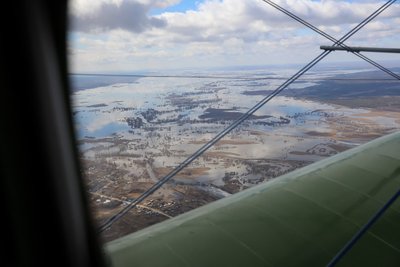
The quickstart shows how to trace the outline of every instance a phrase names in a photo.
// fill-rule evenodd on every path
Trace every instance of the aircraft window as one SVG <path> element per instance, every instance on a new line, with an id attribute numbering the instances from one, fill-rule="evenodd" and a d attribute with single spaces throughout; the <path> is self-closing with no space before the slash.
<path id="1" fill-rule="evenodd" d="M 68 36 L 70 79 L 72 85 L 71 98 L 80 159 L 94 218 L 99 227 L 139 198 L 143 193 L 168 175 L 216 136 L 238 120 L 251 108 L 277 88 L 320 52 L 321 40 L 315 33 L 292 21 L 261 1 L 206 1 L 106 0 L 100 1 L 72 0 L 69 8 L 70 26 Z M 316 161 L 323 159 L 400 128 L 400 92 L 398 83 L 391 77 L 356 57 L 350 63 L 347 54 L 338 52 L 334 57 L 313 68 L 272 101 L 256 110 L 242 123 L 226 132 L 226 136 L 194 160 L 112 225 L 102 232 L 103 240 L 109 241 L 256 185 Z M 338 1 L 338 3 L 306 0 L 312 12 L 307 14 L 296 8 L 288 6 L 333 35 L 342 35 L 361 19 L 354 13 L 345 22 L 340 22 L 339 12 L 330 22 L 317 16 L 331 4 L 351 12 L 347 5 L 354 5 L 355 10 L 367 9 L 370 4 L 357 1 Z M 399 19 L 390 13 L 359 34 L 361 41 L 374 34 L 390 31 L 389 27 L 379 27 Z M 394 34 L 385 34 L 380 41 L 387 46 L 398 43 Z M 399 66 L 387 56 L 373 57 L 392 69 Z"/>

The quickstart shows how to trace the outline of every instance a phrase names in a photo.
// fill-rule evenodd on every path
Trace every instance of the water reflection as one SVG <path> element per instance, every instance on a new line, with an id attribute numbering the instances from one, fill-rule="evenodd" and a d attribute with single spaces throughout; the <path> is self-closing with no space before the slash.
<path id="1" fill-rule="evenodd" d="M 116 212 L 125 201 L 134 199 L 174 168 L 264 97 L 280 81 L 216 79 L 150 78 L 138 78 L 131 81 L 121 80 L 117 77 L 98 87 L 96 82 L 88 89 L 75 91 L 71 94 L 77 135 L 89 191 L 92 195 L 92 201 L 98 209 L 96 213 L 99 221 Z M 211 201 L 253 186 L 298 168 L 348 149 L 399 127 L 398 113 L 373 113 L 366 109 L 344 107 L 313 100 L 297 98 L 286 95 L 275 98 L 176 176 L 143 204 L 159 209 L 173 216 Z M 298 90 L 307 87 L 311 83 L 299 82 L 291 89 Z M 121 199 L 120 203 L 114 203 L 115 199 Z M 143 215 L 142 211 L 138 210 L 138 215 Z M 90 77 L 83 82 L 88 83 Z M 255 78 L 260 74 L 254 73 Z"/>

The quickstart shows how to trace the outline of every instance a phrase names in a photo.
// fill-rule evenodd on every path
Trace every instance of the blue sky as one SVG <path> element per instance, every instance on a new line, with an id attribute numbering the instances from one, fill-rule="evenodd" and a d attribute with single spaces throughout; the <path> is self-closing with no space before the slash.
<path id="1" fill-rule="evenodd" d="M 72 0 L 70 15 L 71 24 L 69 38 L 69 45 L 71 68 L 73 72 L 108 72 L 150 70 L 158 70 L 221 67 L 227 66 L 306 63 L 319 53 L 319 45 L 330 45 L 331 42 L 304 27 L 260 0 L 204 0 L 200 1 L 178 0 Z M 320 1 L 310 0 L 273 0 L 338 39 L 349 30 L 382 5 L 383 1 L 329 0 Z M 396 3 L 347 42 L 347 45 L 396 47 L 400 42 L 400 5 Z M 334 53 L 326 60 L 339 61 L 358 60 L 345 53 Z M 379 59 L 385 59 L 389 56 L 379 55 Z"/>
<path id="2" fill-rule="evenodd" d="M 179 3 L 165 8 L 153 8 L 150 13 L 152 15 L 158 15 L 167 12 L 184 12 L 188 10 L 195 10 L 197 7 L 199 3 L 204 2 L 202 1 L 187 0 L 183 0 Z"/>

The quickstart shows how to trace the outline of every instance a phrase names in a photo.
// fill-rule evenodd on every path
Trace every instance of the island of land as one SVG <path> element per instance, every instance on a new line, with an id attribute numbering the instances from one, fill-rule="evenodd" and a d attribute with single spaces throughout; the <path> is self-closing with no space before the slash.
<path id="1" fill-rule="evenodd" d="M 400 83 L 396 80 L 388 79 L 377 72 L 360 70 L 349 73 L 335 73 L 320 79 L 320 73 L 313 73 L 312 82 L 299 82 L 262 108 L 177 175 L 102 234 L 104 240 L 109 241 L 253 186 L 389 133 L 400 130 Z M 93 88 L 74 92 L 72 96 L 82 168 L 95 221 L 99 225 L 125 207 L 172 170 L 274 89 L 280 81 L 257 79 L 262 74 L 256 73 L 253 79 L 205 79 L 189 80 L 181 78 L 141 78 L 129 82 L 115 78 L 111 84 Z M 85 84 L 91 80 L 86 77 Z"/>

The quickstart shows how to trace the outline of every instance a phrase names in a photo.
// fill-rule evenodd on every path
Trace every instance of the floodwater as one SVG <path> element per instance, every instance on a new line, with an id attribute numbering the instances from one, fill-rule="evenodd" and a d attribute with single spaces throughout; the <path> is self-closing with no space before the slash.
<path id="1" fill-rule="evenodd" d="M 151 163 L 152 169 L 157 177 L 164 176 L 207 142 L 265 97 L 259 93 L 275 89 L 283 80 L 261 80 L 259 72 L 246 72 L 246 78 L 225 73 L 225 78 L 203 78 L 155 77 L 135 78 L 129 83 L 124 76 L 120 81 L 116 76 L 100 87 L 90 86 L 90 77 L 82 77 L 89 89 L 75 91 L 71 94 L 77 135 L 83 157 L 130 157 L 143 162 L 143 169 Z M 252 117 L 230 133 L 219 143 L 192 164 L 190 174 L 178 175 L 175 181 L 185 183 L 210 183 L 221 188 L 226 180 L 226 173 L 231 173 L 245 185 L 261 180 L 266 174 L 275 176 L 296 166 L 298 162 L 309 163 L 335 154 L 365 141 L 354 135 L 354 131 L 369 131 L 383 127 L 398 127 L 392 119 L 369 116 L 367 122 L 362 114 L 367 114 L 369 110 L 348 108 L 309 100 L 284 96 L 277 96 L 254 113 Z M 314 79 L 312 83 L 301 81 L 293 85 L 290 89 L 299 89 L 318 84 Z M 326 72 L 322 75 L 316 73 L 309 75 L 312 79 L 330 77 Z M 272 77 L 282 75 L 278 72 L 266 75 Z M 104 147 L 104 141 L 112 144 Z M 289 161 L 288 165 L 280 164 Z M 332 76 L 339 73 L 334 71 Z M 257 168 L 261 164 L 264 168 Z M 265 162 L 275 160 L 278 162 Z"/>
<path id="2" fill-rule="evenodd" d="M 209 109 L 225 111 L 225 115 L 235 112 L 239 115 L 245 112 L 264 97 L 257 95 L 246 95 L 246 92 L 258 90 L 273 90 L 278 83 L 274 81 L 261 81 L 224 79 L 146 78 L 140 78 L 131 83 L 117 83 L 106 86 L 77 91 L 72 94 L 75 123 L 79 140 L 87 137 L 104 138 L 114 134 L 123 135 L 133 131 L 143 132 L 142 127 L 156 126 L 155 127 L 165 126 L 172 127 L 171 131 L 179 132 L 178 124 L 207 122 L 199 119 Z M 298 117 L 297 121 L 309 119 L 315 120 L 320 114 L 314 111 L 319 110 L 330 110 L 335 111 L 335 107 L 326 104 L 279 96 L 274 99 L 253 114 L 260 117 L 272 116 L 271 117 L 257 120 L 255 125 L 266 125 L 281 121 L 281 118 Z M 127 122 L 127 118 L 140 118 L 144 125 L 140 127 L 130 127 Z M 213 115 L 214 121 L 227 125 L 230 120 L 222 113 L 221 119 Z M 157 112 L 154 118 L 148 118 L 143 114 L 150 111 Z M 311 84 L 302 82 L 293 87 L 302 88 Z M 117 76 L 113 81 L 118 82 Z"/>

